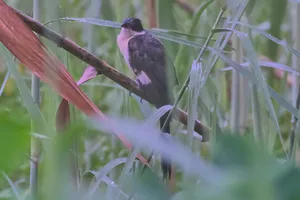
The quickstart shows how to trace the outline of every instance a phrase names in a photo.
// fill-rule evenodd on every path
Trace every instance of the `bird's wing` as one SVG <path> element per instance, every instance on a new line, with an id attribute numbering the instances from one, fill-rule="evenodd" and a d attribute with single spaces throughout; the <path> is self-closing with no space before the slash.
<path id="1" fill-rule="evenodd" d="M 129 63 L 135 74 L 141 88 L 145 92 L 148 97 L 152 99 L 156 106 L 159 107 L 163 105 L 171 103 L 170 100 L 170 92 L 168 83 L 167 70 L 167 59 L 164 48 L 161 42 L 150 34 L 146 32 L 146 33 L 142 35 L 138 35 L 130 39 L 128 43 L 129 59 Z"/>
<path id="2" fill-rule="evenodd" d="M 177 79 L 175 67 L 173 62 L 171 58 L 167 53 L 166 51 L 167 63 L 168 74 L 169 76 L 169 81 L 172 81 L 169 84 L 173 86 L 176 85 L 178 85 L 178 79 Z"/>

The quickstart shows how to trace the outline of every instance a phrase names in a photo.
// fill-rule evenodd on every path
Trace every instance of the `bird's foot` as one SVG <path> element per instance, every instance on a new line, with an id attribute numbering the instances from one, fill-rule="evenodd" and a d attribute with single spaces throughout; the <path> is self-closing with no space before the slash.
<path id="1" fill-rule="evenodd" d="M 136 80 L 134 80 L 135 83 L 138 88 L 139 88 L 139 82 Z M 129 96 L 133 97 L 132 96 L 132 92 L 130 91 L 129 91 Z"/>
<path id="2" fill-rule="evenodd" d="M 138 80 L 134 80 L 135 84 L 138 88 L 140 88 L 140 84 L 139 84 Z M 132 96 L 132 93 L 133 92 L 129 91 L 129 96 L 133 97 Z M 140 103 L 143 103 L 143 99 L 141 97 L 140 99 Z"/>
<path id="3" fill-rule="evenodd" d="M 134 80 L 138 88 L 140 88 L 140 85 L 138 81 L 136 80 Z M 143 98 L 140 98 L 140 103 L 143 103 Z"/>

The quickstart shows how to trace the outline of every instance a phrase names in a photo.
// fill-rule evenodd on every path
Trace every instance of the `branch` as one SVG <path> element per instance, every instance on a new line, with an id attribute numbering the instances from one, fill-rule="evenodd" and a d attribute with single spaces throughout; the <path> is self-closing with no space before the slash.
<path id="1" fill-rule="evenodd" d="M 13 8 L 12 8 L 20 17 L 33 31 L 55 43 L 59 46 L 83 61 L 92 66 L 95 67 L 98 72 L 109 78 L 121 86 L 145 100 L 153 104 L 145 94 L 136 86 L 135 82 L 126 76 L 119 72 L 107 63 L 88 52 L 82 48 L 72 41 L 59 35 L 53 31 L 39 23 L 39 22 L 33 19 L 19 11 Z M 194 130 L 198 133 L 203 137 L 203 142 L 209 141 L 209 128 L 204 125 L 198 120 L 196 120 Z M 187 115 L 183 110 L 177 109 L 174 114 L 179 121 L 185 125 L 187 125 Z"/>

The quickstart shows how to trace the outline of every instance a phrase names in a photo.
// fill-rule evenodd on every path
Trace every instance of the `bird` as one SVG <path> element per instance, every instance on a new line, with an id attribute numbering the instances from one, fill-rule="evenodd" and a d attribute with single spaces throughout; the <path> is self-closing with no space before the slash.
<path id="1" fill-rule="evenodd" d="M 144 29 L 140 18 L 130 17 L 124 19 L 121 25 L 121 30 L 117 37 L 117 43 L 120 51 L 123 56 L 126 63 L 129 68 L 135 75 L 135 82 L 157 109 L 165 105 L 173 104 L 174 100 L 172 93 L 172 88 L 179 83 L 176 76 L 175 68 L 171 59 L 167 54 L 162 42 L 148 31 Z M 171 175 L 171 160 L 162 156 L 161 161 L 161 166 L 164 179 L 170 179 Z M 167 111 L 160 119 L 160 128 L 163 133 L 171 134 L 170 131 L 170 120 L 166 121 L 170 111 Z M 163 129 L 164 122 L 166 122 L 166 124 Z"/>

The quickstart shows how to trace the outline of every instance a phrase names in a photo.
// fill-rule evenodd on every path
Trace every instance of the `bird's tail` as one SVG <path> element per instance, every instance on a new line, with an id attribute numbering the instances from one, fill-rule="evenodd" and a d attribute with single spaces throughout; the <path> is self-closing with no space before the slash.
<path id="1" fill-rule="evenodd" d="M 171 163 L 170 159 L 167 158 L 162 156 L 161 161 L 161 166 L 163 174 L 163 178 L 169 180 L 171 177 Z M 166 133 L 170 134 L 170 127 L 171 117 L 167 122 L 167 117 L 170 111 L 166 113 L 160 118 L 160 126 L 162 130 L 160 130 L 164 133 Z M 166 124 L 164 128 L 163 127 L 163 126 L 166 121 Z"/>

